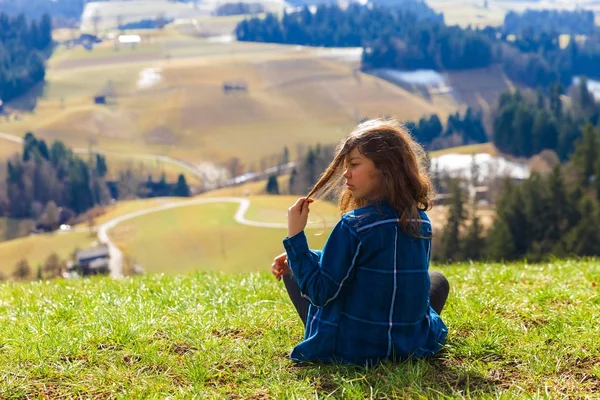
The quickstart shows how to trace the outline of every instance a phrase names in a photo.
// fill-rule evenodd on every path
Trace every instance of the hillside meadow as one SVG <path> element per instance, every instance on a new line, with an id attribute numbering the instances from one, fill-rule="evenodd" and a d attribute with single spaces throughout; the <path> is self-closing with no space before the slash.
<path id="1" fill-rule="evenodd" d="M 223 398 L 265 399 L 276 398 L 421 399 L 448 398 L 483 399 L 579 399 L 594 398 L 600 390 L 600 331 L 596 316 L 600 314 L 600 265 L 597 260 L 558 260 L 545 264 L 463 264 L 433 267 L 442 270 L 451 283 L 451 293 L 442 315 L 450 331 L 443 350 L 430 360 L 415 360 L 369 368 L 328 365 L 294 365 L 287 356 L 302 337 L 302 325 L 281 284 L 268 273 L 198 273 L 174 276 L 158 274 L 120 280 L 97 278 L 83 280 L 0 284 L 0 397 L 8 399 L 27 398 Z"/>
<path id="2" fill-rule="evenodd" d="M 197 269 L 219 271 L 258 271 L 269 265 L 274 257 L 283 251 L 282 241 L 286 234 L 286 229 L 263 228 L 241 225 L 233 219 L 239 205 L 235 203 L 215 203 L 195 205 L 160 211 L 123 222 L 108 232 L 111 239 L 127 254 L 133 257 L 150 273 L 161 272 L 173 274 L 193 271 Z M 0 272 L 6 277 L 12 274 L 18 261 L 25 258 L 33 268 L 42 264 L 49 255 L 55 252 L 63 259 L 68 259 L 75 249 L 93 246 L 97 240 L 85 222 L 70 231 L 27 236 L 0 243 Z M 270 196 L 258 195 L 249 197 L 250 206 L 245 215 L 246 220 L 281 223 L 285 228 L 287 208 L 296 200 L 296 196 Z M 309 237 L 315 248 L 321 248 L 338 216 L 336 206 L 326 202 L 319 202 L 313 206 L 308 228 Z M 102 215 L 94 218 L 93 223 L 97 226 L 119 216 L 168 204 L 189 200 L 185 198 L 154 198 L 152 199 L 125 201 L 104 207 Z M 231 196 L 223 191 L 220 196 Z"/>
<path id="3" fill-rule="evenodd" d="M 285 228 L 287 208 L 297 199 L 293 196 L 272 197 L 264 196 L 255 196 L 250 198 L 251 204 L 245 216 L 248 220 L 280 223 L 283 228 L 267 228 L 241 225 L 232 218 L 240 205 L 233 203 L 215 203 L 189 206 L 160 211 L 123 222 L 109 232 L 111 239 L 127 254 L 131 256 L 150 273 L 161 273 L 176 274 L 192 271 L 200 267 L 204 271 L 237 272 L 259 271 L 269 268 L 273 258 L 284 251 L 282 240 L 288 235 Z M 322 248 L 331 230 L 331 226 L 337 221 L 337 211 L 334 205 L 324 202 L 313 205 L 307 228 L 308 243 L 314 248 Z"/>
<path id="4" fill-rule="evenodd" d="M 140 32 L 143 42 L 134 48 L 119 47 L 107 42 L 90 51 L 79 48 L 59 47 L 49 61 L 45 84 L 19 103 L 32 109 L 0 122 L 0 131 L 22 137 L 28 130 L 49 141 L 61 140 L 71 147 L 87 148 L 90 144 L 100 151 L 125 154 L 164 155 L 197 164 L 209 162 L 220 168 L 233 157 L 239 158 L 246 168 L 257 167 L 261 160 L 280 154 L 287 145 L 293 159 L 303 146 L 336 142 L 345 136 L 361 118 L 393 115 L 403 120 L 415 120 L 426 114 L 437 113 L 442 120 L 461 105 L 442 97 L 427 98 L 356 70 L 358 63 L 339 60 L 327 51 L 297 46 L 216 40 L 183 34 L 173 25 L 160 32 Z M 227 82 L 244 82 L 248 91 L 225 92 L 222 85 Z M 94 104 L 93 96 L 109 93 L 107 105 Z M 149 161 L 134 161 L 157 173 L 162 172 Z M 124 165 L 112 155 L 115 159 L 110 167 L 113 175 Z M 13 149 L 4 150 L 4 141 L 0 155 L 7 157 Z M 167 169 L 170 177 L 178 172 Z"/>

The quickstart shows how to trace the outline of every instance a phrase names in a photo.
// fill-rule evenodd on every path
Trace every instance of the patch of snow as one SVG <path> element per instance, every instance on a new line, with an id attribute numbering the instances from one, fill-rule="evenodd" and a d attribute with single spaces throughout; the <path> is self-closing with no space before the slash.
<path id="1" fill-rule="evenodd" d="M 226 168 L 222 167 L 210 162 L 204 162 L 199 164 L 194 164 L 195 169 L 203 176 L 205 183 L 209 185 L 216 184 L 223 182 L 229 178 L 229 172 Z"/>
<path id="2" fill-rule="evenodd" d="M 211 43 L 229 43 L 234 41 L 234 36 L 232 35 L 222 35 L 220 36 L 214 36 L 207 38 L 207 41 Z"/>
<path id="3" fill-rule="evenodd" d="M 330 58 L 338 60 L 345 62 L 360 62 L 362 58 L 363 48 L 361 47 L 335 48 L 325 48 L 321 47 L 314 50 L 313 52 L 316 56 L 326 58 Z"/>
<path id="4" fill-rule="evenodd" d="M 160 68 L 146 68 L 140 71 L 138 79 L 137 84 L 138 89 L 147 89 L 152 87 L 159 83 L 162 79 L 161 73 L 162 69 Z"/>
<path id="5" fill-rule="evenodd" d="M 380 72 L 387 75 L 391 78 L 406 83 L 421 86 L 437 86 L 446 85 L 446 80 L 443 75 L 436 71 L 423 69 L 419 70 L 409 71 L 389 69 L 381 69 Z"/>
<path id="6" fill-rule="evenodd" d="M 438 173 L 446 172 L 451 176 L 456 177 L 460 176 L 471 180 L 471 167 L 474 161 L 479 170 L 478 173 L 480 180 L 497 177 L 506 176 L 510 176 L 516 179 L 526 179 L 530 174 L 529 168 L 525 162 L 521 163 L 509 160 L 503 157 L 498 157 L 485 153 L 481 153 L 473 155 L 453 153 L 431 158 L 431 170 Z"/>
<path id="7" fill-rule="evenodd" d="M 587 79 L 587 87 L 590 92 L 595 97 L 596 101 L 600 101 L 600 81 L 589 79 Z M 578 86 L 579 82 L 579 77 L 574 77 L 573 80 L 573 84 Z"/>

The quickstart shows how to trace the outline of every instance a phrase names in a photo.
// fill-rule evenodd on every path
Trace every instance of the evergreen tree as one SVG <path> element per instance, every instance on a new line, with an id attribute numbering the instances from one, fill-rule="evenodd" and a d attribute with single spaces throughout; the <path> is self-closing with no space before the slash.
<path id="1" fill-rule="evenodd" d="M 545 183 L 540 175 L 534 172 L 530 176 L 519 188 L 522 194 L 524 213 L 527 222 L 526 226 L 522 226 L 523 229 L 527 229 L 526 235 L 522 236 L 528 238 L 528 247 L 524 250 L 528 259 L 537 260 L 542 259 L 544 250 L 540 248 L 542 243 L 546 237 L 547 231 L 546 227 L 548 222 L 549 216 L 548 191 Z"/>
<path id="2" fill-rule="evenodd" d="M 583 137 L 576 141 L 574 153 L 571 158 L 572 163 L 578 168 L 581 174 L 581 183 L 584 187 L 588 186 L 593 175 L 594 175 L 599 154 L 599 148 L 600 142 L 598 133 L 594 127 L 590 124 L 587 124 L 583 129 Z"/>
<path id="3" fill-rule="evenodd" d="M 571 209 L 576 208 L 576 204 L 571 204 L 563 179 L 561 166 L 557 163 L 548 178 L 549 203 L 545 227 L 546 235 L 546 239 L 552 244 L 558 242 L 563 234 L 571 228 L 569 225 Z"/>
<path id="4" fill-rule="evenodd" d="M 465 202 L 465 195 L 458 179 L 452 179 L 449 184 L 451 197 L 452 199 L 449 207 L 447 221 L 446 225 L 442 234 L 441 241 L 440 256 L 443 260 L 452 261 L 459 261 L 463 259 L 461 252 L 461 232 L 466 219 L 466 211 L 464 206 Z"/>
<path id="5" fill-rule="evenodd" d="M 285 146 L 283 152 L 282 164 L 285 165 L 286 165 L 290 162 L 289 157 L 289 151 L 287 146 Z"/>
<path id="6" fill-rule="evenodd" d="M 507 222 L 499 218 L 494 221 L 486 240 L 486 254 L 489 259 L 506 261 L 516 259 L 518 255 L 514 240 Z"/>
<path id="7" fill-rule="evenodd" d="M 598 202 L 588 196 L 584 196 L 578 206 L 580 212 L 582 216 L 580 223 L 571 230 L 564 238 L 565 246 L 569 254 L 580 256 L 596 256 L 600 255 L 600 219 Z"/>
<path id="8" fill-rule="evenodd" d="M 295 193 L 296 193 L 297 176 L 298 174 L 296 168 L 293 168 L 290 174 L 289 181 L 289 190 L 290 194 Z"/>
<path id="9" fill-rule="evenodd" d="M 562 85 L 559 83 L 553 83 L 550 88 L 550 109 L 554 117 L 558 119 L 562 116 L 562 102 L 560 97 L 563 91 Z"/>
<path id="10" fill-rule="evenodd" d="M 515 186 L 508 177 L 504 182 L 496 208 L 496 218 L 490 230 L 487 241 L 487 248 L 486 252 L 491 259 L 502 260 L 510 260 L 525 256 L 530 244 L 528 221 L 520 188 Z"/>
<path id="11" fill-rule="evenodd" d="M 173 192 L 175 196 L 184 197 L 189 197 L 191 194 L 190 189 L 183 174 L 179 174 L 177 182 Z"/>
<path id="12" fill-rule="evenodd" d="M 464 259 L 471 260 L 480 260 L 484 255 L 485 241 L 482 227 L 480 221 L 475 212 L 474 211 L 469 227 L 462 243 L 462 252 Z"/>
<path id="13" fill-rule="evenodd" d="M 107 163 L 106 162 L 106 158 L 100 154 L 96 154 L 96 161 L 95 165 L 96 175 L 100 177 L 105 177 L 108 171 Z"/>
<path id="14" fill-rule="evenodd" d="M 273 174 L 270 174 L 268 178 L 266 188 L 266 192 L 269 194 L 273 194 L 278 195 L 280 194 L 279 189 L 278 181 L 277 179 L 277 175 Z"/>

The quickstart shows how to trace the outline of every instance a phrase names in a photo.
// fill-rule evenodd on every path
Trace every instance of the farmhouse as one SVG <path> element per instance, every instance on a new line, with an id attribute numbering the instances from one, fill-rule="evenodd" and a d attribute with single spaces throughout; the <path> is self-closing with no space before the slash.
<path id="1" fill-rule="evenodd" d="M 108 246 L 104 245 L 99 247 L 81 250 L 76 253 L 76 267 L 83 276 L 92 275 L 109 274 L 109 264 L 110 258 Z"/>

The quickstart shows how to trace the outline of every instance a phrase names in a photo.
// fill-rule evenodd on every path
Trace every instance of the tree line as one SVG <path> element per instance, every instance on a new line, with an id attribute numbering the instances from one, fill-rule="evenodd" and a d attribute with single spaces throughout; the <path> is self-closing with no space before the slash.
<path id="1" fill-rule="evenodd" d="M 324 4 L 318 5 L 313 14 L 307 5 L 298 10 L 290 12 L 285 11 L 280 19 L 274 13 L 267 13 L 265 18 L 254 17 L 244 20 L 237 24 L 235 31 L 238 40 L 334 47 L 357 47 L 386 34 L 396 35 L 407 31 L 416 25 L 418 21 L 442 21 L 443 17 L 436 14 L 423 3 L 418 3 L 421 7 L 410 12 L 405 8 L 391 8 L 378 6 L 364 7 L 357 4 L 352 4 L 345 10 L 337 6 Z"/>
<path id="2" fill-rule="evenodd" d="M 23 15 L 27 18 L 34 19 L 38 19 L 47 14 L 60 26 L 72 26 L 75 22 L 80 20 L 82 14 L 86 3 L 91 2 L 87 0 L 10 0 L 8 1 L 0 2 L 0 12 L 13 16 Z"/>
<path id="3" fill-rule="evenodd" d="M 465 30 L 455 27 L 449 27 L 443 24 L 443 18 L 421 2 L 410 3 L 414 8 L 393 8 L 380 6 L 366 7 L 354 3 L 344 10 L 334 5 L 319 5 L 314 14 L 306 7 L 291 13 L 284 13 L 280 20 L 273 14 L 268 14 L 264 19 L 252 18 L 239 22 L 235 31 L 238 40 L 334 47 L 364 47 L 363 68 L 381 68 L 385 67 L 404 68 L 462 69 L 489 65 L 492 56 L 490 39 L 469 29 Z"/>
<path id="4" fill-rule="evenodd" d="M 535 172 L 520 184 L 515 183 L 511 178 L 506 178 L 496 204 L 496 218 L 489 229 L 485 229 L 466 198 L 464 184 L 456 180 L 451 183 L 452 202 L 449 206 L 447 222 L 439 240 L 439 248 L 435 255 L 437 261 L 452 262 L 470 260 L 486 260 L 495 261 L 525 259 L 535 262 L 555 257 L 590 256 L 600 256 L 600 179 L 596 179 L 600 174 L 600 131 L 589 124 L 584 127 L 584 134 L 576 143 L 574 152 L 564 165 L 556 163 L 551 172 L 545 175 Z"/>
<path id="5" fill-rule="evenodd" d="M 526 10 L 522 12 L 509 11 L 505 16 L 502 28 L 503 32 L 511 34 L 521 35 L 528 32 L 573 34 L 588 35 L 593 33 L 595 29 L 595 16 L 593 11 L 589 10 Z"/>
<path id="6" fill-rule="evenodd" d="M 560 42 L 560 33 L 541 33 L 530 31 L 525 32 L 513 41 L 508 41 L 508 36 L 502 34 L 498 52 L 502 56 L 499 60 L 508 76 L 515 81 L 534 87 L 546 87 L 557 81 L 561 82 L 564 86 L 570 85 L 576 76 L 583 75 L 595 78 L 600 77 L 600 71 L 597 67 L 600 63 L 600 32 L 596 29 L 592 34 L 588 35 L 583 43 L 579 43 L 574 36 L 570 36 L 569 43 L 566 48 L 562 48 Z M 495 34 L 495 30 L 491 28 L 485 28 L 489 30 L 488 34 Z"/>
<path id="7" fill-rule="evenodd" d="M 573 37 L 567 48 L 561 48 L 558 31 L 544 31 L 545 28 L 524 30 L 513 39 L 502 28 L 487 27 L 482 30 L 445 25 L 441 17 L 423 3 L 417 12 L 398 8 L 379 6 L 367 7 L 354 4 L 344 10 L 334 5 L 320 5 L 313 14 L 308 7 L 289 13 L 284 13 L 280 19 L 272 13 L 263 18 L 251 18 L 240 22 L 235 29 L 238 40 L 332 47 L 363 46 L 362 70 L 378 68 L 451 70 L 486 67 L 492 64 L 500 64 L 508 76 L 517 82 L 534 87 L 545 87 L 559 80 L 565 87 L 578 75 L 600 77 L 600 32 L 592 27 L 585 42 L 578 44 Z M 580 18 L 588 20 L 589 14 L 575 14 L 558 18 L 571 18 L 573 23 Z M 535 19 L 543 18 L 543 13 Z"/>
<path id="8" fill-rule="evenodd" d="M 58 222 L 58 217 L 49 218 L 49 214 L 56 215 L 58 208 L 67 210 L 75 215 L 83 213 L 97 205 L 107 204 L 111 199 L 121 199 L 134 197 L 178 196 L 190 196 L 190 190 L 184 176 L 180 174 L 176 183 L 168 183 L 164 175 L 155 183 L 150 175 L 144 182 L 132 170 L 120 171 L 118 179 L 111 181 L 107 179 L 108 165 L 105 157 L 98 153 L 89 153 L 85 159 L 76 154 L 61 141 L 55 141 L 50 146 L 43 140 L 28 132 L 24 138 L 22 153 L 15 154 L 7 163 L 7 173 L 5 184 L 0 191 L 0 216 L 7 216 L 15 218 L 50 219 L 53 226 Z"/>
<path id="9" fill-rule="evenodd" d="M 517 90 L 513 93 L 503 93 L 500 97 L 494 117 L 493 142 L 502 153 L 518 156 L 529 157 L 546 149 L 555 151 L 561 160 L 566 160 L 574 149 L 574 143 L 581 135 L 582 127 L 588 122 L 596 126 L 600 121 L 600 106 L 595 101 L 593 94 L 589 92 L 586 78 L 581 78 L 578 85 L 573 86 L 570 91 L 571 106 L 569 110 L 563 110 L 561 95 L 563 91 L 562 85 L 558 83 L 552 84 L 546 97 L 540 90 L 535 95 Z"/>
<path id="10" fill-rule="evenodd" d="M 50 18 L 46 13 L 39 21 L 35 20 L 28 22 L 23 15 L 12 17 L 4 13 L 0 13 L 0 100 L 8 101 L 26 93 L 35 85 L 44 80 L 46 70 L 45 61 L 51 51 L 52 39 L 52 24 Z"/>
<path id="11" fill-rule="evenodd" d="M 452 147 L 480 143 L 484 143 L 490 141 L 484 127 L 481 113 L 473 111 L 469 106 L 463 116 L 457 112 L 448 116 L 448 117 L 444 128 L 439 117 L 435 114 L 428 117 L 422 117 L 418 122 L 408 121 L 405 124 L 411 133 L 426 150 L 431 151 Z"/>

